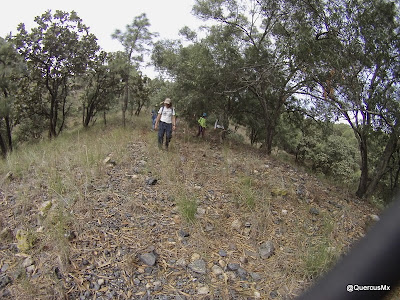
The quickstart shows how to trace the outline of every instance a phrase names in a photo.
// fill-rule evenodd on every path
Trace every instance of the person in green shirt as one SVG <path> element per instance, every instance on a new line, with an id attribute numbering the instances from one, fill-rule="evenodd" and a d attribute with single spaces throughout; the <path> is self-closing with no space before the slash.
<path id="1" fill-rule="evenodd" d="M 205 113 L 203 113 L 201 117 L 198 120 L 198 125 L 199 123 L 198 130 L 197 137 L 201 135 L 203 138 L 204 136 L 204 135 L 206 127 L 206 122 L 207 114 Z"/>

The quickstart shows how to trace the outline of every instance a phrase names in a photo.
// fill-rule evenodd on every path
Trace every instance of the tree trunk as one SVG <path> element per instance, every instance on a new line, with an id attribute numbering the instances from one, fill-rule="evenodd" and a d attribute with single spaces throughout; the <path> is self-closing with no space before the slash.
<path id="1" fill-rule="evenodd" d="M 264 143 L 266 154 L 269 155 L 272 153 L 272 145 L 275 128 L 276 127 L 272 124 L 272 120 L 270 118 L 266 117 L 265 118 L 265 139 Z"/>
<path id="2" fill-rule="evenodd" d="M 8 114 L 5 118 L 6 126 L 7 137 L 8 143 L 8 151 L 10 151 L 10 153 L 13 149 L 12 140 L 12 129 L 10 118 Z"/>
<path id="3" fill-rule="evenodd" d="M 122 107 L 122 108 L 123 126 L 126 127 L 126 112 L 128 107 L 129 93 L 129 83 L 128 78 L 125 83 L 125 88 L 124 99 Z"/>
<path id="4" fill-rule="evenodd" d="M 397 131 L 393 131 L 390 136 L 389 139 L 386 144 L 385 149 L 380 158 L 375 169 L 375 171 L 371 179 L 363 196 L 364 198 L 368 198 L 371 194 L 372 195 L 376 188 L 378 184 L 387 170 L 387 167 L 390 159 L 392 155 L 395 151 L 397 147 L 398 139 L 398 135 Z"/>
<path id="5" fill-rule="evenodd" d="M 1 155 L 4 157 L 6 157 L 7 153 L 7 147 L 1 134 L 1 131 L 0 134 L 0 143 Z M 0 118 L 0 128 L 1 126 L 1 122 L 2 122 Z"/>
<path id="6" fill-rule="evenodd" d="M 361 198 L 365 195 L 368 185 L 369 176 L 368 175 L 368 156 L 367 141 L 364 135 L 360 134 L 359 146 L 361 158 L 361 172 L 359 184 L 358 188 L 356 192 L 356 195 Z"/>

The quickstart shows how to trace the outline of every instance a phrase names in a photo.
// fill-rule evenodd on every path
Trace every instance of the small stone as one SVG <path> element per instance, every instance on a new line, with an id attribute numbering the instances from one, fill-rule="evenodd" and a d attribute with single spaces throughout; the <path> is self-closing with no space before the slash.
<path id="1" fill-rule="evenodd" d="M 153 178 L 149 178 L 146 180 L 146 184 L 149 185 L 155 185 L 157 183 L 157 179 Z"/>
<path id="2" fill-rule="evenodd" d="M 380 217 L 378 215 L 372 214 L 370 215 L 369 216 L 372 221 L 376 222 L 380 221 Z"/>
<path id="3" fill-rule="evenodd" d="M 296 194 L 297 194 L 299 198 L 303 198 L 305 197 L 307 193 L 306 194 L 306 189 L 304 185 L 299 185 L 296 190 Z"/>
<path id="4" fill-rule="evenodd" d="M 254 281 L 258 281 L 261 280 L 261 275 L 259 273 L 253 272 L 251 272 L 249 273 L 251 277 Z"/>
<path id="5" fill-rule="evenodd" d="M 8 270 L 9 266 L 9 264 L 5 263 L 4 263 L 1 268 L 0 271 L 1 272 L 6 272 Z"/>
<path id="6" fill-rule="evenodd" d="M 241 263 L 246 264 L 248 263 L 248 258 L 244 256 L 241 256 L 239 260 L 240 260 Z"/>
<path id="7" fill-rule="evenodd" d="M 154 266 L 156 262 L 156 255 L 155 257 L 154 253 L 147 253 L 140 255 L 140 260 L 145 264 L 149 266 Z"/>
<path id="8" fill-rule="evenodd" d="M 248 275 L 247 271 L 244 269 L 240 267 L 237 269 L 237 273 L 238 275 L 241 279 L 242 280 L 246 280 Z"/>
<path id="9" fill-rule="evenodd" d="M 310 207 L 310 211 L 309 209 L 310 214 L 315 215 L 319 215 L 319 210 L 317 208 L 313 207 L 311 209 Z"/>
<path id="10" fill-rule="evenodd" d="M 271 291 L 270 293 L 270 297 L 273 299 L 275 299 L 278 295 L 277 291 Z"/>
<path id="11" fill-rule="evenodd" d="M 285 209 L 282 209 L 282 215 L 287 215 L 288 213 L 289 212 Z"/>
<path id="12" fill-rule="evenodd" d="M 89 265 L 89 261 L 85 259 L 83 260 L 82 261 L 82 265 L 85 266 Z"/>
<path id="13" fill-rule="evenodd" d="M 233 271 L 237 271 L 239 269 L 240 265 L 236 263 L 228 263 L 227 268 L 228 270 Z"/>
<path id="14" fill-rule="evenodd" d="M 256 291 L 254 291 L 254 297 L 257 299 L 261 298 L 261 296 L 260 292 Z"/>
<path id="15" fill-rule="evenodd" d="M 213 265 L 212 270 L 213 274 L 217 276 L 223 274 L 223 270 L 220 266 L 216 265 Z"/>
<path id="16" fill-rule="evenodd" d="M 31 257 L 27 257 L 23 262 L 22 265 L 25 269 L 26 268 L 32 265 L 33 263 L 33 261 Z"/>
<path id="17" fill-rule="evenodd" d="M 206 212 L 207 211 L 203 208 L 199 207 L 197 209 L 197 214 L 200 215 L 204 215 Z"/>
<path id="18" fill-rule="evenodd" d="M 177 266 L 185 268 L 187 264 L 185 259 L 183 258 L 179 258 L 176 262 L 176 264 Z"/>
<path id="19" fill-rule="evenodd" d="M 231 223 L 231 227 L 236 230 L 239 230 L 241 228 L 242 224 L 240 220 L 236 219 Z"/>
<path id="20" fill-rule="evenodd" d="M 1 274 L 0 277 L 0 289 L 4 288 L 4 287 L 12 282 L 11 278 L 7 275 L 5 274 Z"/>
<path id="21" fill-rule="evenodd" d="M 189 268 L 194 272 L 200 274 L 206 274 L 206 264 L 204 260 L 200 259 L 198 259 L 188 265 Z"/>
<path id="22" fill-rule="evenodd" d="M 191 234 L 187 232 L 181 229 L 180 231 L 179 229 L 179 236 L 183 238 L 191 236 L 189 235 Z"/>
<path id="23" fill-rule="evenodd" d="M 58 280 L 62 279 L 63 275 L 62 277 L 62 273 L 59 268 L 60 267 L 55 267 L 54 270 L 55 276 L 56 274 L 57 279 L 60 279 Z"/>
<path id="24" fill-rule="evenodd" d="M 200 259 L 201 258 L 200 254 L 196 253 L 193 253 L 191 257 L 191 261 L 193 262 Z"/>
<path id="25" fill-rule="evenodd" d="M 100 280 L 99 278 L 97 282 L 99 286 L 102 286 L 104 284 L 105 280 L 102 278 L 100 278 Z"/>
<path id="26" fill-rule="evenodd" d="M 271 257 L 273 254 L 275 249 L 273 244 L 272 241 L 268 241 L 264 243 L 259 247 L 259 253 L 261 257 L 261 258 L 265 259 Z"/>
<path id="27" fill-rule="evenodd" d="M 222 257 L 226 257 L 227 256 L 227 252 L 224 250 L 219 250 L 218 254 Z"/>
<path id="28" fill-rule="evenodd" d="M 154 290 L 156 291 L 160 291 L 162 289 L 162 285 L 161 281 L 157 280 L 153 282 Z"/>
<path id="29" fill-rule="evenodd" d="M 30 274 L 33 273 L 36 267 L 35 265 L 31 265 L 26 268 L 26 272 Z"/>
<path id="30" fill-rule="evenodd" d="M 231 271 L 227 271 L 229 272 L 226 272 L 226 274 L 230 280 L 234 280 L 232 281 L 236 280 L 237 276 L 236 276 L 235 272 Z"/>
<path id="31" fill-rule="evenodd" d="M 205 286 L 198 287 L 197 291 L 199 295 L 207 295 L 209 292 L 209 288 L 206 284 Z"/>

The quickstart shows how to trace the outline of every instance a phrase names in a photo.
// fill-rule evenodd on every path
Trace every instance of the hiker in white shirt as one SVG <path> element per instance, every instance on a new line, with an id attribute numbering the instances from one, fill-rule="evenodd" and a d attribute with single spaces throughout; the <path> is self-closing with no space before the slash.
<path id="1" fill-rule="evenodd" d="M 158 142 L 159 148 L 162 148 L 164 137 L 166 134 L 166 138 L 165 145 L 167 150 L 172 136 L 172 131 L 176 129 L 176 123 L 175 110 L 172 106 L 171 99 L 167 98 L 163 101 L 164 106 L 159 109 L 157 117 L 155 124 L 155 129 L 159 128 L 158 135 Z"/>

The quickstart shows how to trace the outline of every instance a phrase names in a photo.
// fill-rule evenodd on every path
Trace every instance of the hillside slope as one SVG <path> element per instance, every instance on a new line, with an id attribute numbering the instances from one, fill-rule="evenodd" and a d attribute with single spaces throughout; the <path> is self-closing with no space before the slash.
<path id="1" fill-rule="evenodd" d="M 206 140 L 198 140 L 182 129 L 175 134 L 169 152 L 157 149 L 155 133 L 142 126 L 127 129 L 113 128 L 71 134 L 62 142 L 55 142 L 33 148 L 3 166 L 3 172 L 9 167 L 9 173 L 3 175 L 0 191 L 0 295 L 6 298 L 25 299 L 289 299 L 311 284 L 312 280 L 327 268 L 357 240 L 363 236 L 371 215 L 378 214 L 377 210 L 334 187 L 327 186 L 316 178 L 247 147 L 219 143 L 216 138 L 210 137 Z"/>

